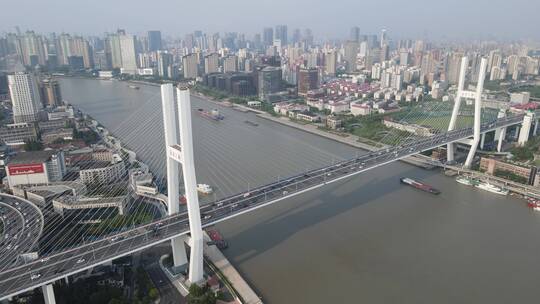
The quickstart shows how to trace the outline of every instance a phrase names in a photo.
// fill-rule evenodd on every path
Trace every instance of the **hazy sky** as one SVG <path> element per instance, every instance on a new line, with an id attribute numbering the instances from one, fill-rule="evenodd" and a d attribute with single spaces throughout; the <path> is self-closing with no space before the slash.
<path id="1" fill-rule="evenodd" d="M 425 37 L 434 38 L 531 38 L 540 40 L 540 0 L 342 0 L 137 0 L 0 0 L 0 32 L 13 31 L 17 24 L 22 30 L 33 29 L 39 32 L 65 32 L 87 34 L 99 34 L 121 27 L 134 34 L 143 33 L 149 29 L 159 29 L 166 35 L 182 35 L 197 29 L 211 32 L 240 31 L 250 34 L 261 31 L 263 27 L 287 23 L 291 32 L 293 28 L 311 28 L 318 39 L 347 37 L 351 26 L 358 25 L 363 33 L 376 33 L 386 27 L 391 37 L 421 38 Z"/>

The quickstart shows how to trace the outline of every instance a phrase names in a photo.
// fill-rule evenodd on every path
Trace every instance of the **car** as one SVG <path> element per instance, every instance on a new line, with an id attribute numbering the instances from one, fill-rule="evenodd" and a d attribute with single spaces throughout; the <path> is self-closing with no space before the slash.
<path id="1" fill-rule="evenodd" d="M 284 195 L 287 195 L 289 192 L 285 190 L 285 192 L 284 190 L 282 194 Z"/>
<path id="2" fill-rule="evenodd" d="M 222 207 L 223 206 L 223 202 L 218 202 L 214 205 L 217 207 Z"/>
<path id="3" fill-rule="evenodd" d="M 41 261 L 42 263 L 47 262 L 50 258 L 51 257 L 47 257 L 40 259 L 40 263 Z"/>
<path id="4" fill-rule="evenodd" d="M 243 196 L 243 198 L 246 198 L 250 196 L 252 194 L 248 192 L 249 193 L 245 193 Z"/>
<path id="5" fill-rule="evenodd" d="M 31 276 L 31 280 L 35 280 L 40 278 L 41 276 L 41 274 L 39 273 L 35 273 L 37 274 L 32 274 Z"/>
<path id="6" fill-rule="evenodd" d="M 231 205 L 231 208 L 235 208 L 238 207 L 238 203 L 235 203 Z"/>
<path id="7" fill-rule="evenodd" d="M 206 220 L 210 219 L 211 217 L 212 219 L 212 215 L 204 215 L 203 219 Z"/>
<path id="8" fill-rule="evenodd" d="M 86 261 L 85 258 L 80 258 L 75 262 L 78 264 L 84 263 Z"/>

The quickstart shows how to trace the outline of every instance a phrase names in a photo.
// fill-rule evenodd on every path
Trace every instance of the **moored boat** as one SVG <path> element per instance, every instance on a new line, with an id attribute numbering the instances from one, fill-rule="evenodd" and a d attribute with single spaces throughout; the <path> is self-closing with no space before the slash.
<path id="1" fill-rule="evenodd" d="M 493 193 L 501 195 L 508 195 L 509 191 L 510 190 L 491 184 L 487 182 L 481 182 L 474 186 L 476 187 L 483 190 Z"/>

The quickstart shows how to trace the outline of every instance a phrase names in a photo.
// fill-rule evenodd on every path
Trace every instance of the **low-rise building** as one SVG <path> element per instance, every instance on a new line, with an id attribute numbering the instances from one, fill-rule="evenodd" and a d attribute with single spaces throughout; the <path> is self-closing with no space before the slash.
<path id="1" fill-rule="evenodd" d="M 350 106 L 350 112 L 355 116 L 359 116 L 370 115 L 372 112 L 372 108 L 370 105 L 366 104 L 355 103 L 351 103 Z"/>
<path id="2" fill-rule="evenodd" d="M 495 159 L 491 158 L 482 157 L 480 163 L 480 170 L 487 173 L 493 175 L 498 171 L 505 171 L 527 179 L 529 185 L 533 185 L 537 186 L 540 182 L 540 179 L 537 178 L 538 171 L 536 167 L 528 167 L 510 163 Z"/>
<path id="3" fill-rule="evenodd" d="M 124 213 L 126 202 L 126 196 L 110 197 L 84 197 L 69 195 L 63 195 L 52 200 L 53 210 L 64 218 L 72 218 L 81 224 L 94 223 L 98 223 L 106 219 L 119 215 L 123 215 Z"/>
<path id="4" fill-rule="evenodd" d="M 118 181 L 125 177 L 126 173 L 125 162 L 120 162 L 114 163 L 103 161 L 90 161 L 88 162 L 83 162 L 78 164 L 80 169 L 79 172 L 80 180 L 87 185 L 97 185 L 97 186 L 110 184 Z"/>
<path id="5" fill-rule="evenodd" d="M 337 102 L 329 104 L 328 103 L 328 108 L 332 114 L 347 112 L 350 110 L 350 105 L 349 103 L 344 101 L 339 101 L 341 102 Z"/>
<path id="6" fill-rule="evenodd" d="M 326 119 L 326 126 L 329 128 L 334 129 L 338 129 L 342 127 L 343 126 L 343 122 L 342 119 L 341 119 L 336 116 L 327 116 Z"/>
<path id="7" fill-rule="evenodd" d="M 23 152 L 19 153 L 10 159 L 6 170 L 8 182 L 10 187 L 14 187 L 18 185 L 24 185 L 47 184 L 56 181 L 61 181 L 66 173 L 66 169 L 63 151 L 47 150 L 49 151 L 41 151 Z"/>
<path id="8" fill-rule="evenodd" d="M 530 93 L 528 92 L 523 92 L 519 93 L 511 93 L 510 96 L 510 102 L 516 104 L 525 104 L 529 103 L 530 97 Z"/>
<path id="9" fill-rule="evenodd" d="M 60 128 L 62 129 L 50 130 L 41 133 L 41 138 L 44 144 L 50 144 L 56 141 L 61 140 L 72 140 L 73 138 L 73 130 L 68 128 Z"/>
<path id="10" fill-rule="evenodd" d="M 37 141 L 37 131 L 35 125 L 32 123 L 17 123 L 15 124 L 7 124 L 0 128 L 0 141 L 4 144 L 11 146 L 17 146 L 24 145 L 28 141 Z"/>
<path id="11" fill-rule="evenodd" d="M 422 126 L 414 124 L 410 124 L 398 122 L 396 122 L 390 119 L 385 117 L 385 119 L 383 119 L 383 123 L 386 127 L 398 129 L 399 130 L 408 132 L 419 136 L 428 137 L 434 135 L 433 131 L 430 127 Z"/>
<path id="12" fill-rule="evenodd" d="M 305 112 L 297 113 L 296 118 L 296 119 L 301 120 L 312 122 L 320 122 L 321 119 L 319 115 L 307 111 Z"/>

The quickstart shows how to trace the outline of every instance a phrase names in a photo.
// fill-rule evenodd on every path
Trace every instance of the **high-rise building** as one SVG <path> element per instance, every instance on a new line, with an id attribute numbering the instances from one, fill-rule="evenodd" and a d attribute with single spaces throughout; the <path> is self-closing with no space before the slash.
<path id="1" fill-rule="evenodd" d="M 82 37 L 73 37 L 71 41 L 71 56 L 75 56 L 82 57 L 83 63 L 83 68 L 90 69 L 94 67 L 94 60 L 93 51 L 87 40 Z"/>
<path id="2" fill-rule="evenodd" d="M 400 65 L 403 66 L 408 66 L 409 62 L 409 53 L 406 49 L 402 49 L 401 51 L 400 49 Z"/>
<path id="3" fill-rule="evenodd" d="M 120 36 L 117 34 L 110 34 L 107 38 L 105 48 L 111 63 L 112 68 L 122 68 L 122 56 L 120 40 Z"/>
<path id="4" fill-rule="evenodd" d="M 158 74 L 160 77 L 167 78 L 173 78 L 172 72 L 173 60 L 173 55 L 169 53 L 162 52 L 160 51 L 157 56 L 158 58 Z"/>
<path id="5" fill-rule="evenodd" d="M 337 55 L 335 51 L 332 50 L 324 54 L 324 59 L 325 69 L 324 71 L 326 75 L 331 76 L 335 76 L 336 72 Z"/>
<path id="6" fill-rule="evenodd" d="M 65 66 L 69 64 L 69 57 L 72 56 L 71 41 L 71 36 L 68 34 L 60 34 L 56 40 L 56 44 L 55 48 L 56 48 L 58 64 L 61 65 Z"/>
<path id="7" fill-rule="evenodd" d="M 24 65 L 29 66 L 42 65 L 46 65 L 46 52 L 44 46 L 44 42 L 41 36 L 36 34 L 32 31 L 27 31 L 19 40 L 19 47 L 17 48 L 18 54 Z"/>
<path id="8" fill-rule="evenodd" d="M 137 56 L 135 36 L 131 35 L 121 35 L 119 38 L 120 42 L 121 56 L 122 65 L 121 72 L 127 74 L 136 74 L 138 66 L 137 63 Z"/>
<path id="9" fill-rule="evenodd" d="M 13 104 L 13 114 L 14 122 L 17 123 L 32 122 L 37 120 L 39 111 L 42 109 L 42 106 L 39 89 L 37 82 L 33 74 L 19 72 L 12 75 L 8 75 L 8 82 L 12 104 Z"/>
<path id="10" fill-rule="evenodd" d="M 383 46 L 382 44 L 380 55 L 380 62 L 383 62 L 389 60 L 389 48 L 388 44 L 384 44 Z"/>
<path id="11" fill-rule="evenodd" d="M 152 30 L 154 31 L 148 31 L 147 35 L 148 37 L 148 50 L 151 51 L 157 51 L 162 49 L 162 43 L 161 32 L 156 30 Z"/>
<path id="12" fill-rule="evenodd" d="M 446 68 L 445 73 L 446 71 L 446 80 L 447 80 L 449 84 L 457 84 L 459 77 L 461 62 L 462 57 L 463 55 L 459 53 L 453 53 L 448 56 L 447 61 Z"/>
<path id="13" fill-rule="evenodd" d="M 314 68 L 301 68 L 298 73 L 298 95 L 302 96 L 306 95 L 308 91 L 318 89 L 319 87 L 319 76 L 318 69 Z"/>
<path id="14" fill-rule="evenodd" d="M 288 30 L 287 25 L 277 25 L 275 29 L 275 35 L 274 40 L 280 40 L 282 46 L 286 46 L 288 43 Z"/>
<path id="15" fill-rule="evenodd" d="M 269 95 L 276 93 L 281 91 L 282 77 L 282 72 L 281 68 L 268 66 L 258 71 L 258 87 L 257 85 L 259 98 L 266 101 Z"/>
<path id="16" fill-rule="evenodd" d="M 351 28 L 350 35 L 350 39 L 351 41 L 360 42 L 360 28 L 356 26 L 355 26 Z"/>
<path id="17" fill-rule="evenodd" d="M 183 72 L 184 78 L 189 79 L 196 79 L 198 76 L 198 57 L 196 53 L 192 53 L 182 57 L 183 68 Z"/>
<path id="18" fill-rule="evenodd" d="M 347 64 L 346 63 L 346 68 L 347 72 L 354 72 L 357 68 L 357 57 L 359 50 L 359 46 L 358 42 L 354 41 L 346 41 L 344 45 L 344 58 Z"/>
<path id="19" fill-rule="evenodd" d="M 273 43 L 274 37 L 274 33 L 273 28 L 269 27 L 263 29 L 263 40 L 264 46 L 271 46 Z"/>
<path id="20" fill-rule="evenodd" d="M 204 72 L 207 74 L 219 72 L 219 54 L 215 53 L 213 53 L 205 56 L 204 60 L 205 68 Z"/>
<path id="21" fill-rule="evenodd" d="M 60 106 L 63 104 L 61 92 L 59 82 L 56 80 L 48 78 L 49 79 L 44 79 L 41 83 L 41 96 L 43 105 L 53 107 Z"/>
<path id="22" fill-rule="evenodd" d="M 387 44 L 387 36 L 386 29 L 384 29 L 381 31 L 380 44 L 381 49 L 383 46 L 383 45 Z"/>
<path id="23" fill-rule="evenodd" d="M 224 59 L 223 66 L 223 71 L 224 73 L 231 72 L 236 72 L 237 70 L 238 60 L 237 56 L 233 55 L 229 55 Z"/>
<path id="24" fill-rule="evenodd" d="M 300 29 L 296 29 L 293 31 L 292 42 L 294 44 L 300 43 L 302 39 L 301 31 Z"/>

